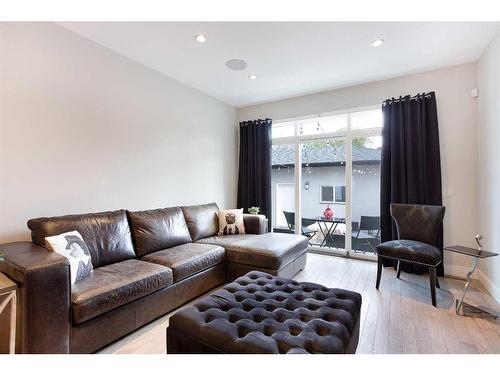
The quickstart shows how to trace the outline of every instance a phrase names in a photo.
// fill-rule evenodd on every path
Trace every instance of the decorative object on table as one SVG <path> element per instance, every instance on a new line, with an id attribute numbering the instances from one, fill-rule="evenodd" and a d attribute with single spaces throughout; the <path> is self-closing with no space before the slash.
<path id="1" fill-rule="evenodd" d="M 480 234 L 476 234 L 475 239 L 478 245 L 478 249 L 461 246 L 450 246 L 443 248 L 445 250 L 469 256 L 473 257 L 473 261 L 471 269 L 467 274 L 463 292 L 460 300 L 456 299 L 455 304 L 455 308 L 456 314 L 471 317 L 475 317 L 497 319 L 499 314 L 484 308 L 480 308 L 464 302 L 465 297 L 472 281 L 472 276 L 476 269 L 480 259 L 492 257 L 499 254 L 487 251 L 484 251 L 481 243 L 482 237 Z"/>
<path id="2" fill-rule="evenodd" d="M 255 207 L 250 207 L 248 210 L 249 213 L 254 215 L 258 215 L 260 211 L 260 209 L 261 208 L 253 206 Z"/>
<path id="3" fill-rule="evenodd" d="M 0 354 L 15 354 L 15 341 L 16 319 L 16 284 L 3 274 L 0 272 L 0 324 L 6 324 L 6 327 L 0 327 Z"/>
<path id="4" fill-rule="evenodd" d="M 230 209 L 228 210 L 222 210 L 218 211 L 219 225 L 219 230 L 218 235 L 245 234 L 245 229 L 243 217 L 243 209 Z"/>
<path id="5" fill-rule="evenodd" d="M 396 204 L 392 203 L 390 206 L 390 213 L 396 225 L 397 233 L 397 239 L 384 242 L 377 246 L 378 265 L 377 269 L 376 290 L 380 289 L 379 288 L 384 260 L 388 259 L 397 263 L 397 278 L 399 279 L 401 271 L 401 263 L 408 263 L 426 267 L 429 273 L 432 306 L 436 306 L 436 300 L 435 287 L 440 288 L 438 279 L 436 269 L 442 262 L 442 254 L 440 249 L 436 246 L 436 239 L 442 224 L 445 212 L 445 207 L 441 206 L 430 205 Z"/>
<path id="6" fill-rule="evenodd" d="M 90 253 L 81 235 L 77 230 L 68 232 L 53 236 L 46 237 L 45 240 L 48 249 L 58 253 L 67 258 L 70 264 L 71 284 L 75 284 L 76 282 L 85 278 L 92 272 L 93 266 Z"/>
<path id="7" fill-rule="evenodd" d="M 328 219 L 332 219 L 334 215 L 334 214 L 333 210 L 329 207 L 329 204 L 326 209 L 323 212 L 323 216 Z"/>

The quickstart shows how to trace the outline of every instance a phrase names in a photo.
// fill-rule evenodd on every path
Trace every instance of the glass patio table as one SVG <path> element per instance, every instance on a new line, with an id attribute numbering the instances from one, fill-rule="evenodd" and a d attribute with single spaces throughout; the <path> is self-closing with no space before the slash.
<path id="1" fill-rule="evenodd" d="M 327 246 L 330 247 L 327 242 L 328 238 L 333 237 L 332 235 L 335 230 L 339 224 L 345 224 L 345 218 L 327 218 L 323 216 L 318 216 L 310 218 L 302 218 L 307 220 L 316 221 L 318 225 L 323 236 L 323 239 L 319 247 L 323 247 Z"/>

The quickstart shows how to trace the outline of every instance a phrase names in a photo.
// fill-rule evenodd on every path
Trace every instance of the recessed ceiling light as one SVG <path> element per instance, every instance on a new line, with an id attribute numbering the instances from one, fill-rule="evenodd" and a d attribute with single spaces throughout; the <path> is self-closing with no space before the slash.
<path id="1" fill-rule="evenodd" d="M 373 43 L 371 43 L 373 47 L 378 47 L 380 46 L 385 42 L 384 39 L 377 39 L 373 41 L 371 42 Z"/>
<path id="2" fill-rule="evenodd" d="M 201 34 L 197 34 L 195 37 L 196 41 L 200 43 L 205 43 L 207 39 L 205 35 Z"/>
<path id="3" fill-rule="evenodd" d="M 258 77 L 254 74 L 252 74 L 248 76 L 249 79 L 254 80 Z"/>
<path id="4" fill-rule="evenodd" d="M 225 62 L 226 66 L 226 67 L 231 70 L 241 70 L 245 69 L 247 65 L 245 61 L 240 59 L 231 59 Z"/>

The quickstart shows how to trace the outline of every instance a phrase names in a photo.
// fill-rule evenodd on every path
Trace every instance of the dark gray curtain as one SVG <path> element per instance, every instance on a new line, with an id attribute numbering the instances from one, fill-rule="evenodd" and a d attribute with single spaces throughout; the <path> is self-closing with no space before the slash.
<path id="1" fill-rule="evenodd" d="M 271 223 L 271 137 L 272 119 L 259 120 L 240 122 L 240 146 L 237 208 L 243 208 L 246 213 L 249 207 L 256 206 L 260 207 L 260 213 L 266 215 L 270 227 Z"/>
<path id="2" fill-rule="evenodd" d="M 382 108 L 384 118 L 383 131 L 381 175 L 381 241 L 387 241 L 397 238 L 396 228 L 389 211 L 390 203 L 397 203 L 442 205 L 442 193 L 438 123 L 435 94 L 431 92 L 412 97 L 408 96 L 389 99 L 384 102 Z M 408 263 L 402 265 L 402 269 L 407 272 L 418 273 L 427 272 L 426 268 Z M 443 244 L 443 230 L 441 226 L 435 244 L 442 252 Z M 443 263 L 437 269 L 438 275 L 444 275 Z M 393 261 L 387 260 L 384 264 L 388 266 L 393 265 Z"/>

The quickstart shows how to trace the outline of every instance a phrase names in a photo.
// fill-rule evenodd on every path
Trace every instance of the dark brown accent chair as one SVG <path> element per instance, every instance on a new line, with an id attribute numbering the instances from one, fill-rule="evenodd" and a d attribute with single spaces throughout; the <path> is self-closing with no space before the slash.
<path id="1" fill-rule="evenodd" d="M 391 215 L 396 225 L 397 231 L 398 239 L 381 243 L 377 248 L 378 264 L 376 288 L 379 289 L 384 259 L 390 259 L 397 262 L 397 278 L 399 279 L 401 271 L 401 262 L 406 262 L 421 265 L 427 267 L 429 271 L 431 296 L 433 306 L 436 306 L 435 286 L 440 287 L 436 272 L 436 268 L 442 261 L 442 251 L 436 245 L 436 239 L 438 231 L 443 221 L 445 210 L 444 206 L 404 204 L 391 204 L 390 209 Z"/>

